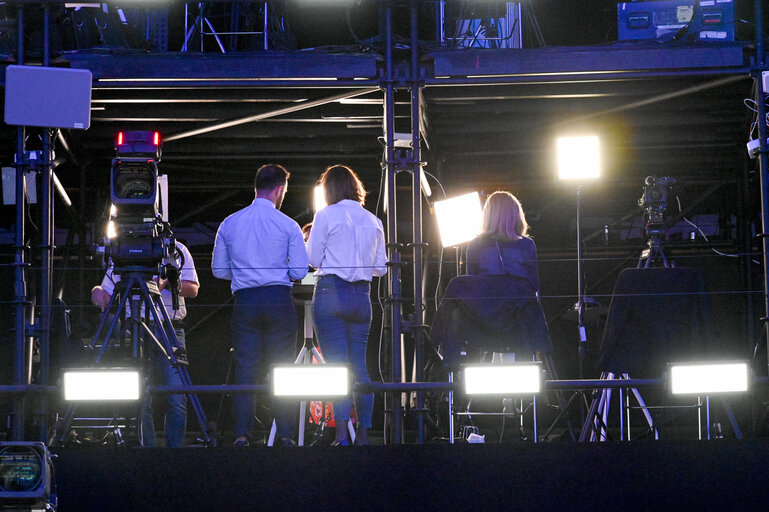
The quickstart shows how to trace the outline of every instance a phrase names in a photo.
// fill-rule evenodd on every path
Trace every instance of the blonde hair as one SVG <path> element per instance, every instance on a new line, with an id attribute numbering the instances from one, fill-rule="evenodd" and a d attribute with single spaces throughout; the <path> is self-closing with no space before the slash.
<path id="1" fill-rule="evenodd" d="M 482 234 L 503 241 L 518 240 L 527 235 L 529 227 L 526 221 L 522 206 L 518 199 L 509 192 L 498 191 L 491 194 L 487 199 L 483 209 Z"/>

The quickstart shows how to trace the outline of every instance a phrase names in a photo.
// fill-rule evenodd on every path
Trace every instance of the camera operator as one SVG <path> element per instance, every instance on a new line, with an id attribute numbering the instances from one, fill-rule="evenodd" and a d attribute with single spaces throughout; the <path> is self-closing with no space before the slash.
<path id="1" fill-rule="evenodd" d="M 264 379 L 270 364 L 293 363 L 296 354 L 297 314 L 291 292 L 292 282 L 305 276 L 308 269 L 308 260 L 301 230 L 297 222 L 279 211 L 286 191 L 290 173 L 280 165 L 271 164 L 260 167 L 256 174 L 254 185 L 256 196 L 251 204 L 227 217 L 219 226 L 213 250 L 212 269 L 214 277 L 230 280 L 234 301 L 232 320 L 232 340 L 235 358 L 235 384 L 254 384 Z M 255 414 L 255 397 L 248 394 L 236 394 L 233 400 L 235 427 L 235 446 L 247 446 Z M 273 401 L 273 412 L 277 427 L 276 445 L 293 445 L 295 405 L 284 401 Z"/>
<path id="2" fill-rule="evenodd" d="M 173 297 L 168 280 L 155 276 L 164 306 L 172 321 L 178 344 L 176 355 L 181 359 L 186 358 L 185 335 L 181 322 L 186 315 L 185 298 L 194 298 L 198 295 L 199 285 L 198 278 L 192 257 L 188 249 L 181 242 L 176 242 L 176 247 L 182 258 L 178 299 L 178 310 L 173 310 Z M 187 413 L 186 408 L 187 399 L 185 394 L 164 394 L 166 402 L 165 417 L 165 435 L 167 447 L 183 447 L 185 438 Z M 152 349 L 147 344 L 151 355 L 150 382 L 157 382 L 163 385 L 183 385 L 178 371 L 171 364 L 166 356 L 152 344 Z M 120 279 L 120 275 L 113 274 L 113 267 L 111 263 L 101 284 L 92 288 L 91 301 L 105 313 L 117 283 Z M 141 425 L 143 446 L 156 446 L 151 394 L 147 394 L 141 407 Z"/>

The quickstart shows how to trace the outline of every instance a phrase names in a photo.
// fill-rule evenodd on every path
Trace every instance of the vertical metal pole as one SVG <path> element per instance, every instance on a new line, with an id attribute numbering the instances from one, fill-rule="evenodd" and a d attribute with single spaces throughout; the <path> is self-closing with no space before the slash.
<path id="1" fill-rule="evenodd" d="M 436 5 L 436 36 L 437 42 L 442 43 L 445 41 L 445 0 L 439 0 Z"/>
<path id="2" fill-rule="evenodd" d="M 769 155 L 766 141 L 767 135 L 765 98 L 766 93 L 763 89 L 761 72 L 766 69 L 763 39 L 763 0 L 754 0 L 754 15 L 756 59 L 756 86 L 757 120 L 759 144 L 759 161 L 761 201 L 762 242 L 764 283 L 764 340 L 769 348 Z M 769 349 L 767 355 L 769 366 Z"/>
<path id="3" fill-rule="evenodd" d="M 24 158 L 25 142 L 25 129 L 21 125 L 17 130 L 17 142 L 15 196 L 16 207 L 15 226 L 15 260 L 14 264 L 15 294 L 15 326 L 14 339 L 15 343 L 14 366 L 14 385 L 20 385 L 26 384 L 25 376 L 26 314 L 27 299 L 26 290 L 25 233 L 25 201 L 26 191 Z M 21 394 L 15 396 L 13 402 L 13 418 L 11 440 L 20 441 L 24 439 L 25 416 L 25 397 Z M 23 6 L 19 4 L 17 12 L 17 61 L 19 65 L 24 65 L 24 15 Z"/>
<path id="4" fill-rule="evenodd" d="M 42 144 L 41 190 L 42 221 L 41 253 L 41 328 L 39 332 L 40 352 L 40 364 L 38 384 L 47 386 L 50 367 L 50 331 L 53 271 L 53 240 L 54 226 L 53 203 L 53 183 L 51 139 L 50 129 L 46 129 L 43 135 Z M 45 5 L 43 15 L 43 66 L 50 66 L 50 7 Z M 40 441 L 47 441 L 47 399 L 44 395 L 40 400 L 40 404 L 37 413 L 40 432 Z"/>
<path id="5" fill-rule="evenodd" d="M 706 394 L 705 398 L 706 420 L 706 428 L 707 440 L 711 440 L 711 428 L 710 405 L 710 396 Z"/>
<path id="6" fill-rule="evenodd" d="M 264 3 L 263 32 L 263 49 L 268 51 L 269 47 L 269 30 L 268 3 L 266 0 Z"/>
<path id="7" fill-rule="evenodd" d="M 184 26 L 185 40 L 180 51 L 182 52 L 186 52 L 188 48 L 188 43 L 190 39 L 191 35 L 190 31 L 195 29 L 190 29 L 189 24 L 190 9 L 189 8 L 189 2 L 185 2 L 184 7 Z M 192 24 L 194 25 L 194 20 Z"/>
<path id="8" fill-rule="evenodd" d="M 619 418 L 620 424 L 619 428 L 620 436 L 620 440 L 625 440 L 625 414 L 629 412 L 629 398 L 626 397 L 626 394 L 629 395 L 629 391 L 624 388 L 618 388 L 619 410 Z M 627 439 L 629 441 L 629 434 Z M 629 426 L 628 431 L 629 433 Z"/>
<path id="9" fill-rule="evenodd" d="M 582 212 L 582 205 L 581 201 L 582 195 L 582 185 L 579 185 L 577 189 L 576 233 L 577 253 L 577 281 L 578 291 L 576 307 L 578 315 L 579 345 L 578 352 L 578 362 L 579 366 L 578 371 L 579 379 L 584 378 L 584 364 L 586 352 L 586 343 L 587 339 L 584 321 L 584 310 L 585 308 L 583 295 L 582 242 L 581 230 Z"/>
<path id="10" fill-rule="evenodd" d="M 424 320 L 424 310 L 422 286 L 423 274 L 422 204 L 421 187 L 421 179 L 422 173 L 421 158 L 420 117 L 421 113 L 420 98 L 421 87 L 419 69 L 418 13 L 416 0 L 412 0 L 410 10 L 411 40 L 411 59 L 410 72 L 412 155 L 411 165 L 412 169 L 412 194 L 413 206 L 412 211 L 413 249 L 413 274 L 414 306 L 413 321 L 415 352 L 415 380 L 422 383 L 424 374 L 424 352 L 423 348 L 424 338 L 423 326 Z M 424 393 L 419 390 L 416 395 L 417 431 L 417 443 L 424 443 Z"/>
<path id="11" fill-rule="evenodd" d="M 394 90 L 393 75 L 392 20 L 391 6 L 388 1 L 384 8 L 386 48 L 385 105 L 387 172 L 387 222 L 389 273 L 388 271 L 390 293 L 389 308 L 391 347 L 391 377 L 393 382 L 401 382 L 402 375 L 401 368 L 401 311 L 400 250 L 397 239 L 396 202 L 396 189 L 395 178 L 396 172 L 394 142 Z M 391 444 L 402 444 L 402 425 L 401 392 L 389 393 L 390 405 L 389 431 Z"/>
<path id="12" fill-rule="evenodd" d="M 198 17 L 199 25 L 200 45 L 199 50 L 201 53 L 204 52 L 204 42 L 205 20 L 205 5 L 203 2 L 199 2 L 198 5 L 199 19 Z"/>
<path id="13" fill-rule="evenodd" d="M 448 417 L 449 435 L 449 443 L 454 445 L 455 441 L 455 420 L 454 415 L 455 411 L 454 396 L 454 390 L 452 385 L 448 392 L 449 418 Z M 454 372 L 449 370 L 448 375 L 448 382 L 453 385 L 454 382 Z"/>

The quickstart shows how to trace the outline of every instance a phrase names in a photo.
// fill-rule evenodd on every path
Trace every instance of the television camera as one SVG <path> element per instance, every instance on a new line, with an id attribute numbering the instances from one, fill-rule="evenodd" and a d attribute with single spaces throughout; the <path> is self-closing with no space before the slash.
<path id="1" fill-rule="evenodd" d="M 667 208 L 669 195 L 673 186 L 676 182 L 675 178 L 667 177 L 662 177 L 648 176 L 645 180 L 642 197 L 638 200 L 638 204 L 645 210 L 645 225 L 646 235 L 651 238 L 660 236 L 665 234 L 664 215 Z"/>
<path id="2" fill-rule="evenodd" d="M 96 251 L 111 261 L 112 274 L 119 276 L 95 334 L 89 347 L 98 350 L 94 361 L 89 368 L 103 366 L 109 372 L 120 372 L 123 366 L 140 369 L 143 378 L 144 394 L 150 392 L 150 357 L 166 359 L 178 375 L 181 385 L 191 386 L 184 345 L 180 341 L 169 310 L 154 275 L 167 280 L 165 287 L 171 294 L 173 310 L 179 310 L 180 270 L 184 265 L 183 254 L 178 248 L 169 224 L 163 220 L 163 208 L 158 177 L 158 164 L 161 154 L 160 135 L 156 132 L 135 131 L 118 133 L 115 145 L 116 155 L 111 164 L 110 175 L 111 206 L 106 239 Z M 73 425 L 78 400 L 72 399 L 64 415 L 59 417 L 50 445 L 63 445 Z M 196 394 L 186 392 L 198 420 L 204 444 L 210 442 L 206 418 Z M 124 427 L 136 428 L 140 445 L 145 442 L 144 422 L 139 403 L 134 422 Z M 112 432 L 118 445 L 124 443 L 118 423 Z M 115 348 L 123 349 L 119 354 L 129 358 L 107 358 Z M 150 346 L 157 351 L 150 356 Z M 121 364 L 116 368 L 113 364 L 116 360 Z"/>
<path id="3" fill-rule="evenodd" d="M 182 254 L 176 247 L 175 238 L 168 222 L 163 220 L 161 196 L 158 181 L 158 164 L 162 152 L 159 132 L 131 131 L 118 133 L 115 144 L 116 155 L 111 164 L 110 179 L 111 208 L 109 222 L 103 250 L 104 256 L 112 261 L 114 273 L 119 275 L 124 272 L 141 272 L 149 277 L 156 275 L 168 280 L 172 292 L 178 292 Z"/>

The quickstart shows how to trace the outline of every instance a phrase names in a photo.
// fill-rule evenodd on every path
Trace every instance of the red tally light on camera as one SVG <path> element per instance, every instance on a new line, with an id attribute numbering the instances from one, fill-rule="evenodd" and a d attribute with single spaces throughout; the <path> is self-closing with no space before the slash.
<path id="1" fill-rule="evenodd" d="M 143 157 L 150 157 L 159 162 L 162 141 L 159 132 L 147 131 L 121 131 L 117 133 L 115 150 L 118 156 Z"/>

